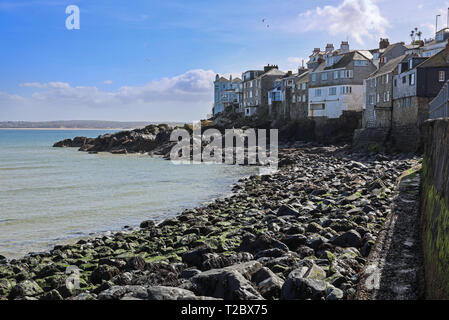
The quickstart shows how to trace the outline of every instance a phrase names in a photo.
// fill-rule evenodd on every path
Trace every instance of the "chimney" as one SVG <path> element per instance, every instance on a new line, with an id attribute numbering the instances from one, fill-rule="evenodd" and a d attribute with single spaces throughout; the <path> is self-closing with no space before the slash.
<path id="1" fill-rule="evenodd" d="M 388 38 L 380 38 L 379 47 L 379 49 L 383 49 L 387 48 L 390 44 Z"/>
<path id="2" fill-rule="evenodd" d="M 334 51 L 334 47 L 333 44 L 327 44 L 326 47 L 325 51 L 326 53 L 330 53 L 330 52 Z"/>
<path id="3" fill-rule="evenodd" d="M 230 75 L 230 82 L 232 82 L 232 75 Z"/>
<path id="4" fill-rule="evenodd" d="M 315 53 L 319 53 L 321 51 L 320 48 L 314 48 L 313 52 Z"/>
<path id="5" fill-rule="evenodd" d="M 273 69 L 278 69 L 278 66 L 276 65 L 272 65 L 268 64 L 268 65 L 264 67 L 264 73 L 265 73 Z"/>
<path id="6" fill-rule="evenodd" d="M 340 52 L 344 53 L 349 52 L 349 45 L 348 41 L 342 41 L 341 44 L 340 48 Z"/>
<path id="7" fill-rule="evenodd" d="M 307 69 L 303 66 L 299 68 L 298 71 L 298 76 L 302 74 L 308 70 L 309 69 Z"/>

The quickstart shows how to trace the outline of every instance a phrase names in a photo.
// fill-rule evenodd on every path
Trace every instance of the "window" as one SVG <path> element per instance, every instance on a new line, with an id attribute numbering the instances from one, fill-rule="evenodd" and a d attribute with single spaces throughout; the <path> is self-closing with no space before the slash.
<path id="1" fill-rule="evenodd" d="M 385 78 L 386 76 L 386 84 L 390 83 L 389 82 L 389 74 L 386 74 Z"/>
<path id="2" fill-rule="evenodd" d="M 322 73 L 321 75 L 321 79 L 322 81 L 326 81 L 328 79 L 327 74 L 328 73 Z"/>
<path id="3" fill-rule="evenodd" d="M 334 79 L 338 79 L 339 73 L 338 71 L 334 71 Z"/>
<path id="4" fill-rule="evenodd" d="M 312 74 L 312 81 L 316 81 L 316 74 Z"/>
<path id="5" fill-rule="evenodd" d="M 409 61 L 409 69 L 410 71 L 413 67 L 413 61 L 411 58 Z"/>
<path id="6" fill-rule="evenodd" d="M 380 101 L 380 94 L 377 94 L 377 103 L 381 102 Z"/>
<path id="7" fill-rule="evenodd" d="M 364 60 L 355 60 L 354 62 L 354 66 L 368 66 L 368 61 Z"/>
<path id="8" fill-rule="evenodd" d="M 407 81 L 406 77 L 407 78 L 405 75 L 403 78 L 402 76 L 402 82 L 404 85 Z"/>
<path id="9" fill-rule="evenodd" d="M 369 95 L 369 104 L 372 105 L 374 104 L 374 95 Z"/>
<path id="10" fill-rule="evenodd" d="M 304 83 L 302 85 L 302 90 L 306 90 L 307 85 L 308 84 Z"/>
<path id="11" fill-rule="evenodd" d="M 390 91 L 387 91 L 387 101 L 390 101 Z"/>
<path id="12" fill-rule="evenodd" d="M 394 79 L 394 86 L 397 87 L 397 79 Z"/>
<path id="13" fill-rule="evenodd" d="M 329 88 L 329 95 L 332 96 L 336 95 L 337 93 L 337 89 L 336 87 L 333 87 Z"/>
<path id="14" fill-rule="evenodd" d="M 302 95 L 304 96 L 301 98 L 303 98 L 303 102 L 306 102 L 307 100 L 306 95 Z"/>
<path id="15" fill-rule="evenodd" d="M 414 85 L 415 83 L 415 74 L 413 73 L 409 75 L 409 85 Z"/>
<path id="16" fill-rule="evenodd" d="M 440 82 L 444 82 L 445 80 L 445 72 L 443 71 L 439 71 L 439 80 Z"/>
<path id="17" fill-rule="evenodd" d="M 408 107 L 411 107 L 412 103 L 412 97 L 408 97 Z"/>
<path id="18" fill-rule="evenodd" d="M 343 94 L 348 94 L 352 93 L 352 87 L 348 86 L 342 86 L 340 90 L 340 93 Z"/>
<path id="19" fill-rule="evenodd" d="M 315 89 L 315 95 L 316 97 L 320 97 L 321 95 L 321 89 Z"/>

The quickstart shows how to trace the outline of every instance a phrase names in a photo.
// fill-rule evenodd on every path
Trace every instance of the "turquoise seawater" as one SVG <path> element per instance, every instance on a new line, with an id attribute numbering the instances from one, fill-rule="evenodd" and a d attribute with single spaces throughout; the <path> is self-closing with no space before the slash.
<path id="1" fill-rule="evenodd" d="M 165 160 L 144 155 L 112 155 L 107 153 L 91 154 L 80 152 L 73 148 L 52 148 L 53 143 L 60 140 L 77 136 L 95 137 L 110 131 L 98 130 L 0 130 L 0 254 L 12 258 L 31 252 L 41 251 L 49 248 L 55 244 L 101 232 L 120 230 L 125 226 L 138 226 L 141 221 L 148 219 L 159 221 L 178 214 L 184 209 L 193 207 L 230 192 L 232 185 L 241 177 L 257 173 L 255 168 L 217 164 L 177 165 Z"/>

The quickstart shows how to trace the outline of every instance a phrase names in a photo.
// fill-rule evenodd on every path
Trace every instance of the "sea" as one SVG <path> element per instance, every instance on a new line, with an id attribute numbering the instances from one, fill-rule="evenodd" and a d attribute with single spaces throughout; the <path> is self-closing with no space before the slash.
<path id="1" fill-rule="evenodd" d="M 40 252 L 50 249 L 56 244 L 66 243 L 87 236 L 122 230 L 125 226 L 136 227 L 144 220 L 150 219 L 156 222 L 178 215 L 185 209 L 195 207 L 230 193 L 233 186 L 240 178 L 258 173 L 256 168 L 221 164 L 175 164 L 161 158 L 154 158 L 147 155 L 114 155 L 107 153 L 90 154 L 79 151 L 75 148 L 52 148 L 54 142 L 77 136 L 95 137 L 115 130 L 10 130 L 0 130 L 0 254 L 9 258 L 17 258 L 32 252 Z"/>

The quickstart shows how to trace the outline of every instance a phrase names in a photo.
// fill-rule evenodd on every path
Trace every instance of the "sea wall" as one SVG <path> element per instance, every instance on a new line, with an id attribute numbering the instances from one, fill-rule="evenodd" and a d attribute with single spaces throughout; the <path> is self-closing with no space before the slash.
<path id="1" fill-rule="evenodd" d="M 291 141 L 293 140 L 314 141 L 325 144 L 346 143 L 351 143 L 353 139 L 354 131 L 361 127 L 362 113 L 355 111 L 343 111 L 343 114 L 338 118 L 316 117 L 312 119 L 308 118 L 300 119 L 288 123 L 280 128 L 280 139 Z"/>
<path id="2" fill-rule="evenodd" d="M 449 299 L 449 118 L 426 121 L 423 126 L 424 154 L 422 168 L 421 201 L 421 233 L 424 256 L 425 286 L 426 299 Z"/>

